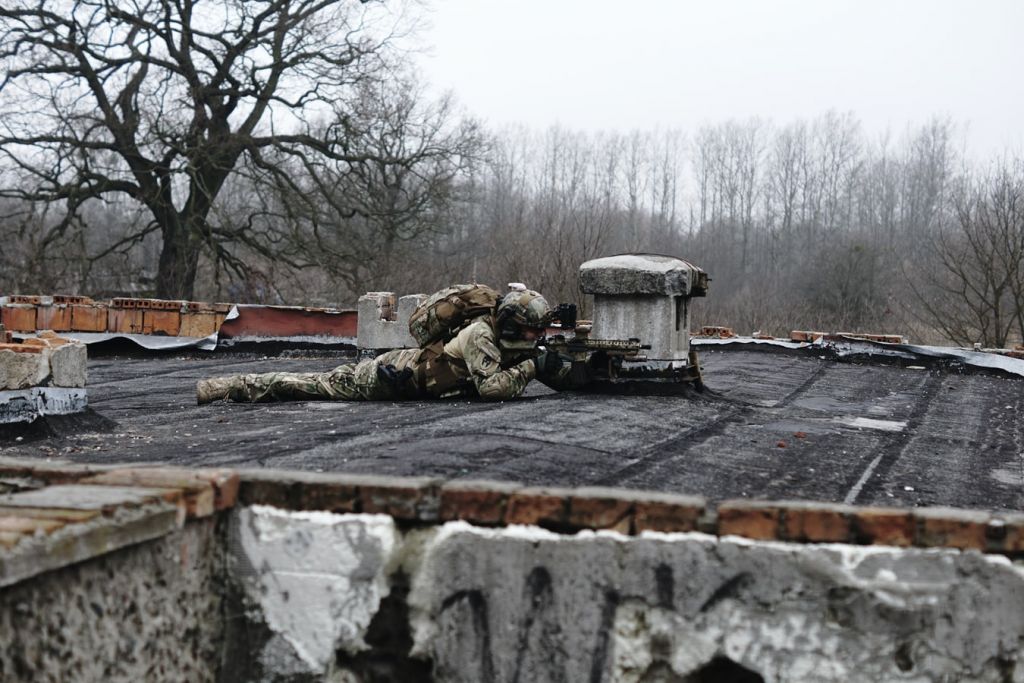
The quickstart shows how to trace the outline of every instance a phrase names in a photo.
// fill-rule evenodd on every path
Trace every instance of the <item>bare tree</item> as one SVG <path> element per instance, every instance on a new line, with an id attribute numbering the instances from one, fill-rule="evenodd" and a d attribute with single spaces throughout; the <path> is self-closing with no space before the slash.
<path id="1" fill-rule="evenodd" d="M 59 242 L 90 200 L 121 194 L 145 206 L 150 217 L 109 248 L 133 244 L 151 234 L 159 235 L 161 244 L 155 292 L 162 297 L 191 297 L 201 253 L 223 259 L 225 239 L 247 243 L 249 233 L 214 221 L 216 200 L 241 162 L 279 180 L 283 178 L 273 165 L 286 158 L 313 177 L 319 175 L 325 159 L 335 164 L 394 163 L 386 150 L 369 151 L 352 144 L 359 134 L 344 111 L 355 87 L 383 77 L 390 66 L 389 42 L 400 22 L 376 7 L 345 0 L 229 0 L 209 6 L 190 0 L 75 0 L 53 1 L 11 0 L 0 6 L 0 58 L 5 74 L 0 84 L 0 153 L 7 176 L 0 185 L 1 195 L 35 201 L 64 203 L 64 218 L 48 228 L 43 243 Z M 13 174 L 30 184 L 11 182 Z M 351 216 L 361 211 L 349 206 Z"/>
<path id="2" fill-rule="evenodd" d="M 1024 267 L 1024 165 L 1020 160 L 1001 164 L 983 176 L 963 178 L 953 197 L 954 218 L 951 225 L 939 233 L 933 243 L 935 267 L 926 271 L 922 278 L 924 286 L 915 283 L 914 288 L 931 322 L 957 343 L 966 344 L 977 342 L 989 347 L 1005 347 L 1013 332 L 1024 335 L 1024 324 L 1021 320 L 1024 303 L 1021 272 Z"/>

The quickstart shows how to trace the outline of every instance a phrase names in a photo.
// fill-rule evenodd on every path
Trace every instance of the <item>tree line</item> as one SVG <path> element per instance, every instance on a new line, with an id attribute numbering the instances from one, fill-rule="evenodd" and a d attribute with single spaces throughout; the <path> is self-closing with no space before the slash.
<path id="1" fill-rule="evenodd" d="M 956 122 L 940 118 L 888 135 L 869 134 L 853 113 L 826 112 L 814 119 L 779 123 L 758 119 L 712 123 L 697 129 L 586 133 L 565 128 L 488 130 L 459 110 L 451 97 L 429 96 L 393 39 L 406 29 L 407 6 L 325 0 L 226 1 L 217 12 L 191 2 L 163 0 L 137 4 L 79 0 L 42 4 L 20 0 L 0 9 L 0 211 L 0 292 L 52 292 L 351 306 L 364 290 L 431 291 L 456 280 L 523 281 L 554 299 L 589 305 L 577 285 L 577 268 L 584 260 L 614 253 L 644 251 L 681 256 L 708 270 L 713 280 L 709 297 L 693 309 L 698 322 L 782 335 L 792 328 L 906 333 L 914 340 L 1002 347 L 1024 339 L 1024 163 L 1012 155 L 978 162 L 965 155 Z"/>

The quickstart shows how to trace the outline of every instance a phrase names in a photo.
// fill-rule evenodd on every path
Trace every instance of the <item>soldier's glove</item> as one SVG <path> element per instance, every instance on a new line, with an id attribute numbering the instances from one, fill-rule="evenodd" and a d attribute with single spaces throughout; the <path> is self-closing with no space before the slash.
<path id="1" fill-rule="evenodd" d="M 399 372 L 394 365 L 388 365 L 377 365 L 377 372 L 378 378 L 383 382 L 389 384 L 396 390 L 401 389 L 405 383 L 412 379 L 413 375 L 413 371 L 409 368 L 404 368 Z"/>
<path id="2" fill-rule="evenodd" d="M 556 374 L 563 367 L 563 360 L 557 353 L 545 350 L 538 355 L 534 359 L 538 376 L 548 376 Z"/>

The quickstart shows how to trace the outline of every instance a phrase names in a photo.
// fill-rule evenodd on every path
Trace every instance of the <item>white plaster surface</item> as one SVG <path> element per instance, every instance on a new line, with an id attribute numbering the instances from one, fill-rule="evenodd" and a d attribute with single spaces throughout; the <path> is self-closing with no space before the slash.
<path id="1" fill-rule="evenodd" d="M 312 673 L 323 673 L 329 668 L 337 648 L 353 652 L 366 648 L 363 636 L 381 601 L 388 594 L 387 569 L 399 544 L 399 536 L 392 519 L 384 515 L 341 515 L 324 512 L 293 512 L 266 506 L 253 506 L 237 510 L 233 526 L 233 558 L 248 600 L 258 607 L 268 627 L 287 642 Z"/>
<path id="2" fill-rule="evenodd" d="M 20 390 L 0 390 L 0 423 L 30 422 L 41 416 L 50 415 L 64 415 L 82 412 L 88 407 L 87 393 L 86 388 L 34 387 Z"/>

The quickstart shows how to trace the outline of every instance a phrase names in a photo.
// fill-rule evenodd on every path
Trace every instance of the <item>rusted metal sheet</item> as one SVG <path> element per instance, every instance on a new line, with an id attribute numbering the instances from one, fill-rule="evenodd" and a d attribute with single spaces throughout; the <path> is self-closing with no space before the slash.
<path id="1" fill-rule="evenodd" d="M 315 337 L 355 338 L 357 333 L 357 314 L 355 310 L 345 310 L 321 308 L 252 305 L 241 305 L 237 306 L 238 317 L 224 321 L 219 330 L 219 336 L 223 338 L 250 337 L 264 338 Z"/>

